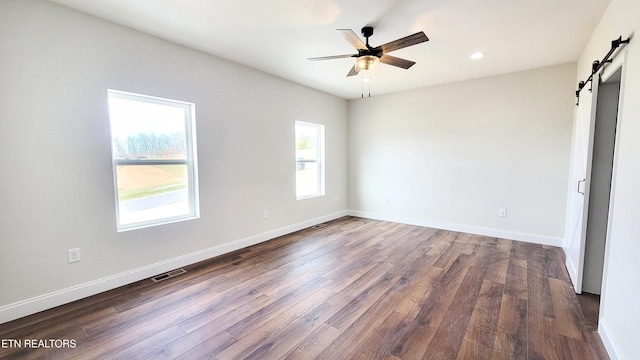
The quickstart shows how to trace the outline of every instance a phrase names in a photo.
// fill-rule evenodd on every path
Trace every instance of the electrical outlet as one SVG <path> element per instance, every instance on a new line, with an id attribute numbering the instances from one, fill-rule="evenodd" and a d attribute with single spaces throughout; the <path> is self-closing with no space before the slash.
<path id="1" fill-rule="evenodd" d="M 269 212 L 268 210 L 264 210 L 263 213 L 263 219 L 268 219 L 269 217 Z"/>
<path id="2" fill-rule="evenodd" d="M 388 196 L 385 200 L 385 204 L 384 202 L 385 205 L 390 205 L 390 199 Z"/>
<path id="3" fill-rule="evenodd" d="M 334 203 L 338 203 L 339 201 L 339 199 L 337 195 L 335 195 L 334 198 Z"/>
<path id="4" fill-rule="evenodd" d="M 72 263 L 79 262 L 81 259 L 81 253 L 79 248 L 74 248 L 76 249 L 68 249 L 68 263 Z"/>
<path id="5" fill-rule="evenodd" d="M 506 217 L 507 215 L 507 210 L 503 208 L 502 208 L 500 209 L 499 210 L 499 217 Z"/>

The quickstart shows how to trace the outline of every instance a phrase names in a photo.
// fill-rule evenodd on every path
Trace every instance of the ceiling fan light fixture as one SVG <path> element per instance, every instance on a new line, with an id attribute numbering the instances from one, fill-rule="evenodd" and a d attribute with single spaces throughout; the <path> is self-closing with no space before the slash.
<path id="1" fill-rule="evenodd" d="M 355 66 L 358 71 L 369 70 L 373 69 L 379 62 L 379 58 L 377 56 L 369 55 L 364 55 L 366 56 L 361 56 L 357 58 Z"/>

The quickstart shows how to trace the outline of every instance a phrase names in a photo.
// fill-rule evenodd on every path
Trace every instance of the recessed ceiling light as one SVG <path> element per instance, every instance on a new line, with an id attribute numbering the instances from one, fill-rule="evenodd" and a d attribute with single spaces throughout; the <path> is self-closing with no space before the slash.
<path id="1" fill-rule="evenodd" d="M 470 58 L 475 60 L 483 58 L 485 55 L 485 53 L 479 51 L 472 54 L 471 54 Z"/>

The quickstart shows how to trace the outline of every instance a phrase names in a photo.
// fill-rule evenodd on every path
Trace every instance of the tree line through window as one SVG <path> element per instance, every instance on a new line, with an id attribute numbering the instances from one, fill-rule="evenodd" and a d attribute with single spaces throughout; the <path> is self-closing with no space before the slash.
<path id="1" fill-rule="evenodd" d="M 125 139 L 116 136 L 113 138 L 115 155 L 117 158 L 129 159 L 145 158 L 152 157 L 157 158 L 178 157 L 186 152 L 186 145 L 183 133 L 162 134 L 158 135 L 154 133 L 150 134 L 140 133 L 136 135 L 130 135 Z"/>

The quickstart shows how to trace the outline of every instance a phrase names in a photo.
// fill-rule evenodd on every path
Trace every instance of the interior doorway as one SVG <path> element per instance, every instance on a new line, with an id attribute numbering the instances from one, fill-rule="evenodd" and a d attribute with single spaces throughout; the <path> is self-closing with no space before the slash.
<path id="1" fill-rule="evenodd" d="M 598 86 L 592 161 L 590 179 L 590 183 L 585 244 L 584 267 L 582 282 L 582 291 L 597 295 L 601 294 L 604 266 L 610 197 L 613 172 L 615 145 L 622 67 L 620 67 L 605 79 L 601 78 Z"/>

